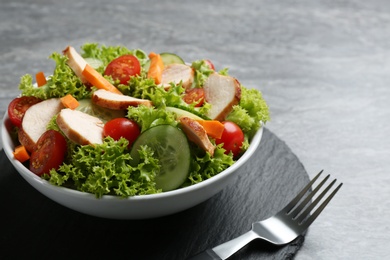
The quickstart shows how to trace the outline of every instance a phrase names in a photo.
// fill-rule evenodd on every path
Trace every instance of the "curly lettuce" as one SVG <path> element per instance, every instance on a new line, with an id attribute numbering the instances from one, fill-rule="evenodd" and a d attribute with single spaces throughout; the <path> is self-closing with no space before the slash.
<path id="1" fill-rule="evenodd" d="M 182 96 L 185 90 L 181 84 L 172 84 L 168 89 L 164 89 L 164 88 L 155 84 L 153 79 L 142 76 L 131 77 L 128 85 L 119 85 L 118 88 L 125 94 L 134 97 L 144 99 L 148 99 L 152 101 L 154 106 L 157 107 L 175 106 L 184 105 L 188 105 L 183 101 Z"/>
<path id="2" fill-rule="evenodd" d="M 77 190 L 94 194 L 98 199 L 104 195 L 114 195 L 123 197 L 158 193 L 162 191 L 157 188 L 154 180 L 161 167 L 159 161 L 153 155 L 153 151 L 145 147 L 140 152 L 141 163 L 134 167 L 130 166 L 131 157 L 127 150 L 128 142 L 124 137 L 117 141 L 107 137 L 102 145 L 93 145 L 79 146 L 71 156 L 71 161 L 62 165 L 57 171 L 53 169 L 50 172 L 50 176 L 45 176 L 51 184 L 62 186 L 69 186 Z"/>
<path id="3" fill-rule="evenodd" d="M 175 118 L 174 114 L 164 109 L 143 106 L 133 107 L 128 107 L 128 112 L 127 117 L 135 121 L 140 127 L 142 132 L 143 132 L 150 128 L 154 126 L 165 124 L 175 126 L 179 125 Z"/>
<path id="4" fill-rule="evenodd" d="M 259 90 L 255 89 L 249 89 L 241 85 L 241 97 L 240 101 L 238 105 L 234 106 L 232 112 L 228 115 L 226 119 L 234 122 L 239 125 L 244 132 L 248 134 L 250 139 L 254 134 L 261 126 L 263 124 L 270 120 L 269 108 L 265 100 L 263 99 L 262 94 Z"/>
<path id="5" fill-rule="evenodd" d="M 54 52 L 48 57 L 55 61 L 55 68 L 52 75 L 48 77 L 47 83 L 43 86 L 39 87 L 34 86 L 33 81 L 33 77 L 29 74 L 22 76 L 19 86 L 23 96 L 34 96 L 44 100 L 51 98 L 57 98 L 65 96 L 66 94 L 70 94 L 77 99 L 81 99 L 90 97 L 91 93 L 89 89 L 85 86 L 66 63 L 67 57 L 58 53 Z"/>
<path id="6" fill-rule="evenodd" d="M 153 79 L 147 78 L 142 75 L 139 76 L 131 77 L 127 85 L 120 84 L 118 87 L 123 94 L 142 99 L 147 99 L 152 101 L 154 107 L 165 109 L 163 108 L 168 107 L 174 107 L 182 109 L 197 115 L 200 117 L 207 119 L 207 111 L 211 108 L 210 104 L 206 103 L 200 108 L 196 108 L 194 104 L 188 104 L 183 101 L 183 95 L 185 95 L 185 89 L 183 88 L 181 83 L 177 84 L 171 83 L 170 87 L 166 89 L 162 87 L 155 84 Z"/>
<path id="7" fill-rule="evenodd" d="M 92 58 L 102 61 L 103 66 L 97 69 L 98 71 L 102 73 L 104 68 L 114 59 L 126 54 L 131 54 L 137 57 L 140 62 L 140 65 L 143 66 L 149 59 L 147 55 L 143 50 L 139 49 L 129 49 L 123 46 L 110 46 L 100 45 L 96 43 L 87 43 L 81 46 L 82 54 L 81 52 L 82 57 L 87 58 Z"/>
<path id="8" fill-rule="evenodd" d="M 214 73 L 214 70 L 210 68 L 210 67 L 206 62 L 205 60 L 198 60 L 193 62 L 192 62 L 191 66 L 194 70 L 194 76 L 193 87 L 198 87 L 198 88 L 202 87 L 209 76 L 213 73 Z"/>
<path id="9" fill-rule="evenodd" d="M 189 186 L 194 184 L 199 183 L 216 175 L 229 167 L 234 164 L 233 153 L 225 154 L 225 149 L 222 148 L 222 145 L 217 145 L 212 157 L 209 153 L 205 153 L 197 147 L 194 147 L 191 149 L 193 154 L 191 164 L 191 168 L 190 173 L 187 180 L 183 186 Z"/>

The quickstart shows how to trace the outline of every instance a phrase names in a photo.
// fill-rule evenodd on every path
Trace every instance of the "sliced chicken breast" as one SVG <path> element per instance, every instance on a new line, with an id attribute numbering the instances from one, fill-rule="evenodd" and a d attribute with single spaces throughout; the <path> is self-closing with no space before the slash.
<path id="1" fill-rule="evenodd" d="M 185 133 L 188 139 L 196 144 L 200 147 L 207 152 L 208 152 L 213 156 L 215 148 L 213 144 L 210 141 L 205 130 L 201 124 L 195 120 L 185 116 L 179 118 L 180 124 L 181 122 L 182 129 Z"/>
<path id="2" fill-rule="evenodd" d="M 208 103 L 211 104 L 211 108 L 208 113 L 208 117 L 215 120 L 223 121 L 233 108 L 233 106 L 238 104 L 240 100 L 241 96 L 241 88 L 239 83 L 234 77 L 221 75 L 217 73 L 212 73 L 208 78 L 203 86 L 205 94 L 205 98 Z"/>
<path id="3" fill-rule="evenodd" d="M 171 83 L 180 84 L 178 83 L 182 82 L 182 86 L 186 89 L 190 88 L 193 82 L 194 78 L 194 73 L 193 69 L 189 66 L 184 64 L 172 64 L 165 66 L 163 71 L 162 74 L 162 79 L 160 85 L 161 85 L 165 88 L 169 88 Z"/>
<path id="4" fill-rule="evenodd" d="M 60 112 L 60 110 L 64 108 L 59 98 L 53 98 L 51 99 L 45 100 L 30 107 L 26 112 L 23 119 L 21 127 L 18 132 L 18 138 L 21 144 L 25 146 L 28 151 L 31 152 L 36 143 L 41 136 L 46 130 L 48 124 L 53 117 Z"/>
<path id="5" fill-rule="evenodd" d="M 69 66 L 74 72 L 81 80 L 84 83 L 88 83 L 88 82 L 82 74 L 83 71 L 87 63 L 83 57 L 71 46 L 68 46 L 64 51 L 63 49 L 63 54 L 68 57 L 67 63 Z"/>
<path id="6" fill-rule="evenodd" d="M 63 109 L 59 114 L 56 121 L 59 127 L 64 134 L 72 141 L 76 143 L 81 145 L 96 144 L 103 144 L 103 131 L 104 123 L 98 118 L 76 110 L 67 109 Z"/>
<path id="7" fill-rule="evenodd" d="M 124 95 L 117 94 L 106 90 L 101 89 L 96 91 L 95 91 L 92 96 L 92 102 L 102 107 L 111 109 L 116 110 L 124 110 L 128 108 L 130 106 L 135 106 L 144 105 L 150 107 L 152 106 L 152 102 L 149 100 L 144 99 L 140 99 Z"/>

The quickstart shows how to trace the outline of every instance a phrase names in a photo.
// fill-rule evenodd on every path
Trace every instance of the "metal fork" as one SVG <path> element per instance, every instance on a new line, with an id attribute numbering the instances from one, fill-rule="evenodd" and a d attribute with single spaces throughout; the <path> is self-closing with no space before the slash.
<path id="1" fill-rule="evenodd" d="M 190 258 L 192 260 L 222 260 L 226 259 L 234 254 L 254 239 L 262 239 L 276 245 L 284 245 L 290 243 L 306 230 L 320 214 L 344 183 L 340 183 L 325 199 L 324 197 L 335 183 L 336 179 L 323 189 L 321 193 L 314 199 L 315 195 L 327 181 L 331 175 L 328 175 L 314 188 L 310 191 L 314 183 L 319 178 L 323 171 L 320 171 L 302 190 L 291 202 L 275 215 L 267 219 L 253 223 L 251 230 L 238 237 Z M 322 203 L 316 208 L 317 204 L 323 199 Z M 315 211 L 311 213 L 314 209 Z"/>

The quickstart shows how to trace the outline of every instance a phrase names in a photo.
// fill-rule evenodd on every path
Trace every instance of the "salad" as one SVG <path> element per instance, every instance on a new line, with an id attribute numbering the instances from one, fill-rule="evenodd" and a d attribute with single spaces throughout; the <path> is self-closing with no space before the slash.
<path id="1" fill-rule="evenodd" d="M 244 153 L 257 130 L 270 119 L 268 107 L 259 90 L 246 88 L 225 69 L 217 71 L 210 60 L 202 59 L 187 63 L 175 53 L 146 53 L 140 49 L 129 49 L 123 46 L 106 46 L 88 42 L 82 46 L 79 53 L 70 45 L 61 53 L 54 52 L 49 56 L 55 63 L 54 72 L 48 76 L 41 72 L 21 76 L 19 88 L 22 94 L 9 103 L 8 114 L 14 127 L 17 145 L 13 155 L 35 174 L 55 185 L 62 186 L 94 194 L 98 198 L 107 195 L 126 197 L 164 192 L 196 184 L 214 176 L 231 166 Z"/>

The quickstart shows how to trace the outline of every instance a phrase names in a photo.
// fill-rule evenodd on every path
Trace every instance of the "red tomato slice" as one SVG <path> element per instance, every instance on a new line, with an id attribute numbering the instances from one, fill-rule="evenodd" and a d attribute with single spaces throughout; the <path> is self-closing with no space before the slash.
<path id="1" fill-rule="evenodd" d="M 108 65 L 105 70 L 104 75 L 108 75 L 110 76 L 115 80 L 119 80 L 121 85 L 122 84 L 127 84 L 129 80 L 132 76 L 139 75 L 141 71 L 140 61 L 133 55 L 129 54 L 128 55 L 124 55 L 117 58 L 111 61 Z"/>
<path id="2" fill-rule="evenodd" d="M 34 147 L 30 157 L 30 165 L 29 169 L 34 173 L 39 176 L 43 174 L 49 174 L 51 169 L 58 169 L 63 162 L 66 154 L 67 148 L 67 144 L 65 138 L 57 131 L 53 130 L 49 130 L 43 133 Z"/>
<path id="3" fill-rule="evenodd" d="M 215 140 L 217 145 L 223 143 L 223 147 L 226 151 L 224 152 L 227 154 L 232 151 L 234 157 L 238 156 L 241 150 L 241 147 L 244 141 L 244 134 L 241 129 L 238 125 L 234 123 L 229 121 L 226 121 L 221 123 L 225 124 L 224 125 L 224 130 L 220 139 Z"/>
<path id="4" fill-rule="evenodd" d="M 138 137 L 140 134 L 140 129 L 138 125 L 135 121 L 130 120 L 126 118 L 116 118 L 109 121 L 104 125 L 103 134 L 105 137 L 109 136 L 113 138 L 114 140 L 118 140 L 122 137 L 128 139 L 129 143 L 128 147 L 130 148 L 133 143 Z"/>
<path id="5" fill-rule="evenodd" d="M 29 96 L 21 96 L 23 97 L 16 98 L 11 101 L 8 107 L 8 114 L 11 121 L 14 126 L 19 127 L 20 127 L 25 113 L 29 107 L 30 108 L 33 105 L 42 101 L 41 99 L 35 97 Z"/>
<path id="6" fill-rule="evenodd" d="M 186 92 L 183 98 L 184 101 L 188 104 L 196 103 L 195 107 L 199 107 L 203 105 L 204 101 L 204 92 L 203 88 L 194 88 L 187 91 Z"/>

